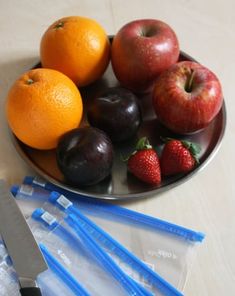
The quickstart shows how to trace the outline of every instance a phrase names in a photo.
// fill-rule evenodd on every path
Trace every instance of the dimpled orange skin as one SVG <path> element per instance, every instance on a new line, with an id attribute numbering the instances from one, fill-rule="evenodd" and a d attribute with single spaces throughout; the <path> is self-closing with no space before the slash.
<path id="1" fill-rule="evenodd" d="M 34 69 L 24 74 L 14 83 L 9 92 L 6 103 L 6 113 L 9 125 L 16 137 L 24 143 L 31 147 L 39 149 L 51 149 L 56 147 L 59 138 L 66 132 L 79 126 L 82 116 L 83 107 L 80 93 L 75 84 L 65 75 L 57 71 L 49 69 Z"/>
<path id="2" fill-rule="evenodd" d="M 72 79 L 79 87 L 88 85 L 102 76 L 108 65 L 110 58 L 110 42 L 103 28 L 95 21 L 91 19 L 77 16 L 65 17 L 53 23 L 44 34 L 41 40 L 40 49 L 40 54 L 42 66 L 60 71 Z"/>

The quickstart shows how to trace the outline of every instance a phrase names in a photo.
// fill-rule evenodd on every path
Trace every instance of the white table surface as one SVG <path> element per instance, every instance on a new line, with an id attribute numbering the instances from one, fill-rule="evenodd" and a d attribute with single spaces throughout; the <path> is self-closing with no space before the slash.
<path id="1" fill-rule="evenodd" d="M 19 183 L 26 174 L 32 173 L 17 154 L 8 135 L 4 109 L 5 97 L 10 86 L 17 77 L 36 63 L 39 58 L 39 44 L 41 36 L 47 26 L 59 17 L 71 15 L 81 15 L 94 18 L 103 25 L 108 34 L 115 34 L 122 25 L 134 19 L 141 18 L 155 18 L 163 20 L 173 27 L 178 36 L 181 48 L 217 74 L 222 83 L 227 109 L 227 130 L 221 148 L 215 158 L 202 172 L 178 187 L 152 198 L 124 204 L 127 207 L 183 225 L 206 233 L 206 239 L 199 249 L 193 268 L 185 289 L 185 295 L 196 296 L 208 296 L 235 295 L 235 189 L 234 176 L 235 156 L 234 152 L 235 136 L 235 114 L 234 90 L 235 84 L 235 2 L 231 0 L 177 0 L 131 0 L 127 1 L 119 0 L 62 0 L 58 1 L 14 0 L 0 1 L 0 177 L 6 179 L 10 185 L 14 183 Z"/>

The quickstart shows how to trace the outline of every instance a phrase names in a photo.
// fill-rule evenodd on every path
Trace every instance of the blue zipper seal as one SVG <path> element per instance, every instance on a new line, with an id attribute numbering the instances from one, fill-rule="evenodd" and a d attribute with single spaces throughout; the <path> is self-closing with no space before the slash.
<path id="1" fill-rule="evenodd" d="M 89 197 L 85 197 L 79 194 L 72 192 L 67 191 L 53 184 L 46 182 L 34 177 L 26 176 L 23 182 L 26 184 L 43 188 L 50 191 L 56 191 L 68 197 L 75 199 L 79 199 L 79 203 L 84 203 L 88 208 L 88 205 L 92 205 L 93 210 L 95 208 L 101 211 L 114 214 L 120 217 L 127 218 L 137 222 L 154 228 L 163 231 L 176 235 L 185 239 L 195 242 L 202 242 L 205 237 L 205 233 L 195 231 L 172 223 L 137 212 L 115 205 L 107 203 L 101 201 L 97 201 Z"/>
<path id="2" fill-rule="evenodd" d="M 107 248 L 113 253 L 124 261 L 130 266 L 134 269 L 140 274 L 151 284 L 165 295 L 175 295 L 180 296 L 184 295 L 171 285 L 155 272 L 153 271 L 147 266 L 138 258 L 102 229 L 85 216 L 79 211 L 77 207 L 65 197 L 59 193 L 54 191 L 50 194 L 49 201 L 50 202 L 55 205 L 63 211 L 75 215 L 77 219 L 79 219 L 80 224 L 82 223 L 85 230 L 91 234 L 100 244 Z"/>
<path id="3" fill-rule="evenodd" d="M 153 294 L 147 291 L 147 290 L 124 273 L 108 255 L 106 254 L 82 228 L 80 225 L 75 224 L 76 218 L 70 215 L 64 219 L 68 224 L 82 239 L 85 243 L 86 247 L 89 247 L 89 251 L 96 256 L 97 259 L 108 272 L 112 274 L 112 275 L 130 295 L 135 296 L 153 296 Z M 57 232 L 59 230 L 58 236 L 59 234 L 67 240 L 68 237 L 74 246 L 76 243 L 76 239 L 62 226 L 57 222 L 53 215 L 52 215 L 43 209 L 39 208 L 33 212 L 32 217 L 36 220 L 42 223 L 47 227 L 49 227 L 49 229 L 56 228 Z M 50 222 L 53 221 L 53 223 Z"/>
<path id="4" fill-rule="evenodd" d="M 153 228 L 162 231 L 169 233 L 193 242 L 201 242 L 205 239 L 205 234 L 201 232 L 197 232 L 193 230 L 177 225 L 173 223 L 169 222 L 153 217 L 137 212 L 118 206 L 111 204 L 102 205 L 96 202 L 94 204 L 88 201 L 85 207 L 91 206 L 93 211 L 95 209 L 102 212 L 107 213 L 111 213 L 117 216 L 121 217 L 125 219 L 129 219 L 136 222 Z M 86 202 L 80 201 L 84 204 Z"/>
<path id="5" fill-rule="evenodd" d="M 137 295 L 135 296 L 153 295 L 147 291 L 133 280 L 123 272 L 120 268 L 109 256 L 109 255 L 104 252 L 92 238 L 89 233 L 87 233 L 79 222 L 75 215 L 71 214 L 69 214 L 65 219 L 65 220 L 85 243 L 87 248 L 93 253 L 100 258 L 101 261 L 103 266 L 112 274 L 115 279 L 122 282 L 122 285 L 131 296 Z"/>
<path id="6" fill-rule="evenodd" d="M 76 296 L 90 296 L 90 295 L 79 283 L 64 267 L 49 251 L 46 247 L 46 246 L 41 243 L 40 242 L 39 246 L 50 268 L 64 283 Z"/>

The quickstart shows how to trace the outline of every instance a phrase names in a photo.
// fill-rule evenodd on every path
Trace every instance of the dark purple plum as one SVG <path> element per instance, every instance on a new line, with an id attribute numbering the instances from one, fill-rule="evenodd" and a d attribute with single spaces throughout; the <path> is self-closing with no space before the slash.
<path id="1" fill-rule="evenodd" d="M 91 125 L 100 129 L 106 132 L 110 137 L 113 142 L 120 142 L 128 139 L 135 135 L 140 125 L 141 121 L 141 114 L 138 99 L 132 92 L 124 88 L 118 87 L 114 87 L 108 89 L 99 96 L 93 99 L 89 106 L 87 113 L 87 117 L 90 124 Z"/>
<path id="2" fill-rule="evenodd" d="M 71 185 L 80 186 L 96 184 L 105 178 L 110 174 L 113 162 L 113 158 L 114 154 L 112 144 L 110 138 L 102 131 L 96 128 L 90 127 L 84 127 L 71 130 L 62 136 L 58 144 L 56 152 L 57 163 L 67 182 L 71 184 Z"/>

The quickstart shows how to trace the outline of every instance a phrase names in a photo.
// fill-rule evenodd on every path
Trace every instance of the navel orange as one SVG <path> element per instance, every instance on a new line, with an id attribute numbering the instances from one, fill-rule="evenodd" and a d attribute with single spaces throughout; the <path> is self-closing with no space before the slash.
<path id="1" fill-rule="evenodd" d="M 77 16 L 70 17 L 67 17 L 60 19 L 52 24 L 43 35 L 40 46 L 40 54 L 42 66 L 60 71 L 69 77 L 79 86 L 86 86 L 101 77 L 108 65 L 110 58 L 110 42 L 103 28 L 94 20 L 88 18 Z"/>
<path id="2" fill-rule="evenodd" d="M 79 126 L 82 117 L 83 107 L 81 96 L 79 91 L 73 81 L 63 74 L 57 71 L 49 69 L 34 69 L 22 75 L 19 79 L 15 81 L 8 94 L 6 105 L 6 113 L 9 125 L 16 137 L 29 146 L 39 149 L 51 149 L 56 147 L 59 138 L 66 132 Z"/>

